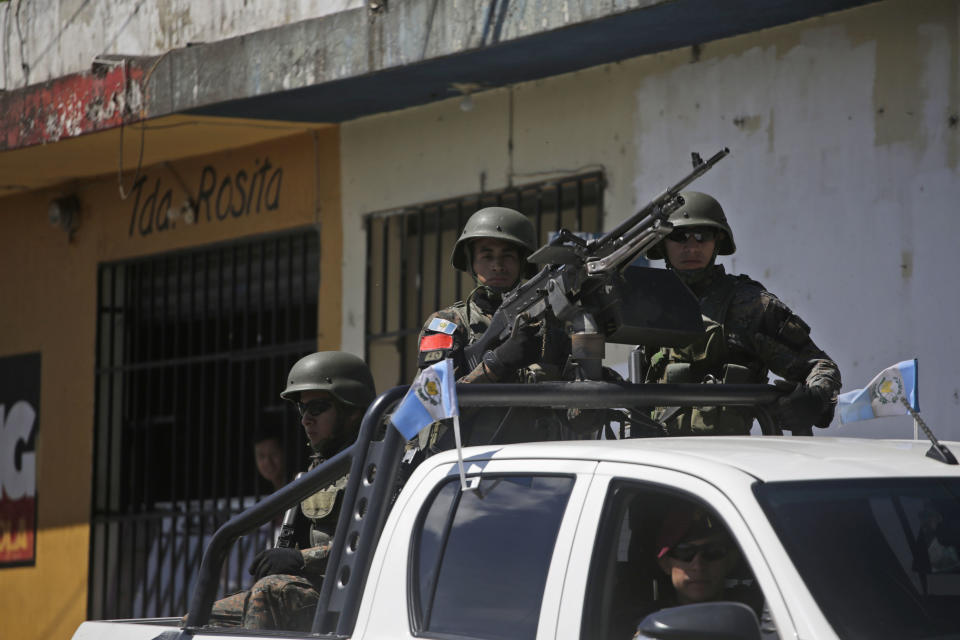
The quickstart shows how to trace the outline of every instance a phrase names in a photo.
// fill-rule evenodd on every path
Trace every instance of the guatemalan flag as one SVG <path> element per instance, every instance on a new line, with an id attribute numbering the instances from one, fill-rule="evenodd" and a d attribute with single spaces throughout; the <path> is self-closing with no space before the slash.
<path id="1" fill-rule="evenodd" d="M 919 411 L 918 394 L 918 370 L 917 359 L 901 362 L 880 372 L 864 389 L 859 389 L 838 395 L 838 408 L 841 422 L 845 423 L 885 416 L 903 415 L 909 413 L 901 400 L 905 397 L 914 411 Z"/>
<path id="2" fill-rule="evenodd" d="M 459 415 L 455 379 L 452 359 L 446 359 L 420 371 L 414 380 L 399 406 L 389 419 L 405 438 L 409 440 L 425 427 L 436 421 Z"/>

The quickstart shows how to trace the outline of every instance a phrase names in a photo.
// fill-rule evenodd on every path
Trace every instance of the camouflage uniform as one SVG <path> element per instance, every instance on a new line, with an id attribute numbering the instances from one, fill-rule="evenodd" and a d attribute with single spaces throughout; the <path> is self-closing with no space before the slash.
<path id="1" fill-rule="evenodd" d="M 343 501 L 343 495 L 348 479 L 346 475 L 300 502 L 294 526 L 294 539 L 292 548 L 266 550 L 254 558 L 249 572 L 259 578 L 250 589 L 219 600 L 212 607 L 211 624 L 223 626 L 241 626 L 252 629 L 311 630 L 317 601 Z M 281 398 L 297 404 L 303 426 L 326 411 L 336 411 L 337 422 L 331 434 L 320 442 L 310 444 L 313 453 L 309 469 L 313 469 L 353 443 L 357 436 L 361 415 L 376 396 L 373 376 L 365 362 L 353 354 L 337 351 L 324 351 L 307 355 L 297 361 L 288 372 L 286 389 L 280 394 Z M 328 396 L 316 414 L 310 406 L 312 402 L 301 403 L 305 392 L 320 392 Z"/>
<path id="2" fill-rule="evenodd" d="M 304 564 L 301 575 L 283 574 L 268 575 L 256 581 L 251 588 L 215 602 L 211 613 L 211 624 L 219 626 L 241 626 L 248 629 L 275 629 L 310 632 L 312 626 L 315 609 L 343 499 L 343 493 L 349 476 L 345 476 L 333 484 L 302 501 L 295 526 L 296 543 L 302 550 Z M 314 453 L 310 469 L 322 463 L 325 459 L 318 453 Z"/>
<path id="3" fill-rule="evenodd" d="M 540 329 L 540 356 L 537 363 L 513 372 L 503 379 L 492 379 L 481 363 L 469 371 L 464 349 L 478 339 L 488 328 L 501 300 L 501 294 L 480 285 L 464 300 L 433 314 L 427 319 L 420 334 L 418 364 L 422 368 L 451 357 L 458 381 L 464 383 L 516 382 L 531 383 L 563 379 L 564 366 L 570 353 L 570 341 L 555 319 L 546 323 L 546 329 Z M 592 436 L 602 425 L 604 415 L 575 409 L 558 412 L 540 409 L 515 408 L 510 409 L 474 408 L 461 411 L 461 438 L 464 446 L 539 441 L 578 439 Z M 427 431 L 422 433 L 417 445 L 427 455 L 454 447 L 453 435 L 443 423 L 436 423 Z M 616 376 L 611 370 L 604 370 L 605 375 Z M 437 323 L 438 318 L 447 324 Z"/>
<path id="4" fill-rule="evenodd" d="M 449 307 L 436 312 L 427 319 L 420 333 L 418 365 L 421 369 L 447 358 L 453 358 L 455 375 L 460 382 L 531 382 L 539 380 L 560 379 L 560 375 L 570 350 L 569 340 L 555 322 L 549 325 L 549 330 L 542 332 L 541 359 L 537 365 L 518 370 L 504 380 L 491 380 L 481 364 L 469 371 L 464 349 L 481 337 L 491 324 L 492 318 L 502 301 L 502 295 L 487 287 L 479 286 L 464 301 L 460 301 Z M 446 321 L 447 325 L 435 323 L 435 319 Z"/>
<path id="5" fill-rule="evenodd" d="M 212 609 L 210 623 L 215 626 L 241 626 L 252 629 L 278 629 L 309 632 L 311 629 L 319 593 L 310 581 L 303 577 L 287 574 L 278 574 L 265 577 L 255 583 L 249 590 L 240 592 L 217 601 Z"/>
<path id="6" fill-rule="evenodd" d="M 767 383 L 769 371 L 793 383 L 801 383 L 821 391 L 827 400 L 826 407 L 814 425 L 827 427 L 832 419 L 841 380 L 838 365 L 810 339 L 808 325 L 775 296 L 749 277 L 726 274 L 723 265 L 714 265 L 694 281 L 686 282 L 699 299 L 707 330 L 705 337 L 697 343 L 681 349 L 660 349 L 648 355 L 647 382 L 692 382 Z M 748 409 L 733 407 L 713 407 L 675 411 L 663 407 L 654 411 L 653 418 L 666 420 L 668 431 L 675 435 L 707 434 L 747 434 L 752 424 L 754 414 Z"/>

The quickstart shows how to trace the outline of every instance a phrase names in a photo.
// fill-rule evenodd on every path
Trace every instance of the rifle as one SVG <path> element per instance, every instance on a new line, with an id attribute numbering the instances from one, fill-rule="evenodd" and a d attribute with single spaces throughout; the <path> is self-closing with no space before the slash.
<path id="1" fill-rule="evenodd" d="M 631 268 L 629 274 L 625 273 L 633 260 L 672 232 L 669 216 L 684 203 L 680 191 L 704 174 L 730 152 L 724 148 L 705 161 L 696 153 L 692 153 L 693 170 L 629 218 L 599 238 L 588 242 L 566 229 L 561 229 L 553 240 L 530 255 L 527 261 L 543 266 L 537 274 L 505 295 L 488 328 L 478 340 L 464 349 L 468 367 L 473 370 L 481 361 L 484 353 L 504 341 L 518 328 L 544 320 L 551 315 L 561 322 L 571 337 L 573 365 L 578 369 L 577 378 L 601 379 L 605 343 L 609 341 L 624 344 L 656 344 L 660 346 L 680 346 L 693 340 L 702 330 L 698 303 L 672 272 L 658 269 Z"/>
<path id="2" fill-rule="evenodd" d="M 298 511 L 301 507 L 299 502 L 290 507 L 286 512 L 283 519 L 278 537 L 276 541 L 275 548 L 293 548 L 295 544 L 295 529 L 294 525 Z M 299 479 L 306 472 L 299 472 L 294 480 Z"/>

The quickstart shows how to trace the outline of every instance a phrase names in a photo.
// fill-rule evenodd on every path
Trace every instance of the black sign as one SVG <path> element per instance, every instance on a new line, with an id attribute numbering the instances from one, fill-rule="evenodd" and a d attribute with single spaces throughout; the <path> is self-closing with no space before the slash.
<path id="1" fill-rule="evenodd" d="M 41 375 L 41 357 L 39 353 L 0 357 L 0 567 L 31 565 L 35 564 L 37 486 L 36 473 L 36 443 L 39 420 L 39 410 Z"/>

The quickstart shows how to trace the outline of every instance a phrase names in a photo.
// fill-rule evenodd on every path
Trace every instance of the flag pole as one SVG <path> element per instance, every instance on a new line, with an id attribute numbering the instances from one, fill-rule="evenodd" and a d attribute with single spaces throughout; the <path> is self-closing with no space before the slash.
<path id="1" fill-rule="evenodd" d="M 456 448 L 458 460 L 458 467 L 462 491 L 467 491 L 476 488 L 473 486 L 468 486 L 466 480 L 462 450 L 461 434 L 460 429 L 459 414 L 455 414 L 453 417 L 453 425 Z"/>
<path id="2" fill-rule="evenodd" d="M 932 458 L 948 464 L 956 465 L 958 462 L 953 454 L 945 445 L 941 444 L 910 403 L 905 397 L 901 395 L 900 400 L 910 414 L 923 430 L 925 435 L 932 444 L 926 455 Z"/>
<path id="3" fill-rule="evenodd" d="M 914 414 L 913 419 L 913 429 L 914 433 L 913 437 L 914 441 L 919 439 L 919 424 L 916 416 Z"/>

